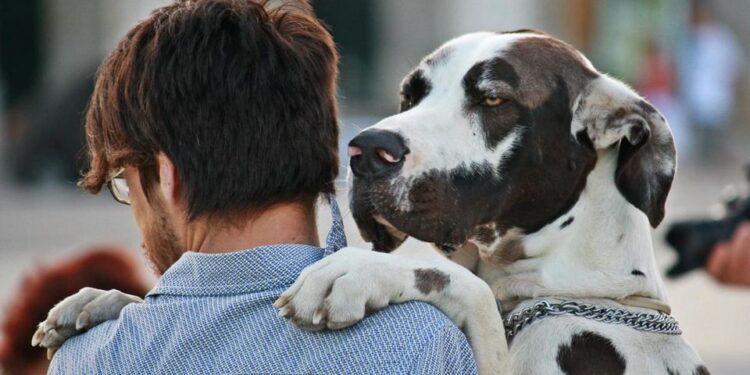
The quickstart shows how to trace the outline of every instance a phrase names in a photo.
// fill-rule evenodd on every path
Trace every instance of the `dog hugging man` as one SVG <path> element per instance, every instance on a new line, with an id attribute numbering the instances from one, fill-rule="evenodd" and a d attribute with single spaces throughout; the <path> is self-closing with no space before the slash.
<path id="1" fill-rule="evenodd" d="M 32 340 L 54 351 L 66 339 L 110 319 L 64 345 L 52 365 L 56 369 L 86 368 L 194 372 L 455 373 L 466 372 L 522 374 L 708 374 L 671 314 L 653 256 L 649 226 L 659 225 L 677 161 L 673 141 L 663 116 L 627 86 L 599 72 L 580 52 L 563 42 L 535 30 L 468 34 L 451 40 L 423 60 L 403 81 L 401 112 L 365 130 L 349 143 L 352 213 L 363 236 L 379 251 L 392 251 L 409 236 L 434 244 L 443 254 L 427 260 L 341 247 L 340 221 L 333 199 L 334 224 L 324 249 L 316 247 L 313 201 L 320 193 L 330 196 L 335 171 L 335 108 L 332 75 L 322 76 L 316 49 L 300 53 L 300 21 L 284 22 L 310 13 L 271 13 L 254 21 L 292 35 L 292 51 L 257 43 L 246 57 L 246 34 L 235 40 L 238 16 L 229 11 L 199 31 L 215 37 L 173 45 L 183 37 L 179 16 L 200 14 L 224 5 L 259 7 L 237 1 L 206 1 L 168 6 L 138 27 L 104 65 L 87 119 L 93 165 L 83 184 L 95 190 L 108 181 L 117 199 L 132 202 L 150 258 L 165 275 L 144 302 L 118 292 L 85 289 L 57 305 Z M 270 305 L 274 299 L 280 315 L 306 330 L 351 328 L 342 331 L 307 333 L 281 324 Z M 142 147 L 141 159 L 114 159 L 133 144 Z M 386 305 L 416 300 L 430 302 L 457 325 L 425 305 Z M 334 161 L 327 169 L 308 171 L 315 157 Z M 216 58 L 204 67 L 201 53 L 214 49 L 229 65 Z M 317 26 L 327 51 L 335 62 L 329 36 Z M 122 72 L 128 73 L 121 99 L 116 85 Z M 123 131 L 134 143 L 121 144 L 116 131 Z M 95 131 L 114 122 L 115 134 Z M 175 105 L 191 116 L 164 112 Z M 321 45 L 321 40 L 307 37 L 305 46 Z M 260 176 L 274 176 L 257 190 Z M 208 139 L 221 146 L 219 151 L 207 146 Z M 188 66 L 182 54 L 196 55 Z M 116 174 L 124 164 L 125 183 Z M 185 88 L 197 79 L 198 91 Z M 134 118 L 107 118 L 114 113 Z M 171 73 L 169 83 L 157 79 Z M 167 50 L 160 59 L 150 54 Z"/>
<path id="2" fill-rule="evenodd" d="M 143 237 L 143 249 L 161 279 L 142 303 L 127 306 L 116 321 L 107 322 L 69 341 L 54 356 L 49 373 L 197 374 L 298 373 L 477 373 L 472 351 L 460 329 L 434 307 L 416 302 L 391 308 L 348 330 L 311 332 L 299 329 L 279 316 L 272 303 L 296 278 L 304 268 L 346 245 L 341 220 L 333 195 L 338 168 L 337 53 L 331 36 L 303 2 L 275 8 L 247 0 L 179 1 L 160 9 L 134 27 L 101 65 L 85 122 L 91 164 L 82 181 L 83 188 L 95 193 L 109 183 L 116 200 L 130 205 Z M 76 328 L 96 324 L 101 311 L 89 310 L 83 316 L 57 316 L 64 324 L 35 337 L 35 341 L 49 347 Z M 314 208 L 318 197 L 328 197 L 334 220 L 327 237 L 319 241 Z M 117 303 L 120 293 L 84 289 L 81 293 L 116 311 L 132 297 Z"/>

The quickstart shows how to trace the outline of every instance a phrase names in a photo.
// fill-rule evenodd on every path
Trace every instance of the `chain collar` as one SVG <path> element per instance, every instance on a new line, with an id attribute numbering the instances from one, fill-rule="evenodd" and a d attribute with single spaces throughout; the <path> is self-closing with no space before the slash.
<path id="1" fill-rule="evenodd" d="M 560 303 L 550 303 L 546 301 L 541 301 L 507 317 L 504 321 L 506 336 L 509 342 L 524 328 L 533 322 L 548 317 L 562 315 L 572 315 L 605 323 L 625 325 L 640 331 L 673 335 L 678 335 L 682 333 L 675 318 L 666 314 L 657 314 L 639 313 L 617 308 L 604 308 L 586 304 L 569 301 Z"/>

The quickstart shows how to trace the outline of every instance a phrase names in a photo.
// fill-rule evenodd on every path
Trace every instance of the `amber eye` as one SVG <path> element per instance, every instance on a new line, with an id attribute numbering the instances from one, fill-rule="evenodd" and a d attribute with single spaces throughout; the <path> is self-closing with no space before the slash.
<path id="1" fill-rule="evenodd" d="M 482 106 L 494 107 L 499 105 L 503 103 L 505 100 L 500 98 L 494 97 L 486 97 L 482 102 Z"/>

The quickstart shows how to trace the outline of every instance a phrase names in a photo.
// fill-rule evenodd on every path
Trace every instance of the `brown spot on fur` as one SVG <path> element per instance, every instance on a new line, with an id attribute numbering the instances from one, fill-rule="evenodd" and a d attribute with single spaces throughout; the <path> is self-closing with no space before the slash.
<path id="1" fill-rule="evenodd" d="M 518 260 L 526 258 L 526 256 L 522 240 L 522 231 L 516 228 L 514 228 L 507 231 L 503 236 L 497 248 L 493 252 L 491 258 L 492 261 L 499 264 L 510 264 Z"/>
<path id="2" fill-rule="evenodd" d="M 474 235 L 474 239 L 478 242 L 484 244 L 491 244 L 497 239 L 498 235 L 495 229 L 486 225 L 482 225 L 484 226 L 477 227 L 476 231 Z"/>
<path id="3" fill-rule="evenodd" d="M 535 108 L 545 102 L 556 86 L 559 77 L 565 77 L 569 96 L 572 101 L 592 79 L 596 78 L 599 74 L 591 70 L 581 55 L 575 48 L 564 42 L 553 38 L 532 36 L 517 41 L 502 55 L 515 69 L 521 80 L 519 91 L 521 101 L 530 108 Z"/>
<path id="4" fill-rule="evenodd" d="M 624 374 L 626 366 L 625 360 L 612 344 L 610 340 L 592 332 L 583 332 L 573 336 L 569 345 L 560 345 L 556 360 L 561 370 L 565 373 L 571 375 L 606 374 L 610 375 L 617 374 Z"/>
<path id="5" fill-rule="evenodd" d="M 413 272 L 415 273 L 415 287 L 422 293 L 426 295 L 433 291 L 438 292 L 442 291 L 450 282 L 450 276 L 443 272 L 436 269 L 417 269 Z"/>
<path id="6" fill-rule="evenodd" d="M 530 34 L 547 35 L 544 31 L 537 29 L 529 28 L 525 28 L 527 29 L 521 29 L 510 31 L 504 31 L 499 33 L 502 34 L 509 34 L 526 33 Z"/>
<path id="7" fill-rule="evenodd" d="M 609 122 L 620 119 L 634 112 L 632 112 L 632 111 L 623 107 L 620 107 L 611 114 Z"/>

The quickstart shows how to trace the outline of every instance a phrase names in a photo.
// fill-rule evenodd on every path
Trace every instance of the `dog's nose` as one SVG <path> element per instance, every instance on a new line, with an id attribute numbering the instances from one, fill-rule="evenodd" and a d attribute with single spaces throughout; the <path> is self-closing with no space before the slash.
<path id="1" fill-rule="evenodd" d="M 355 176 L 360 177 L 372 178 L 383 177 L 389 174 L 397 172 L 401 169 L 405 156 L 410 152 L 405 142 L 399 134 L 389 131 L 372 129 L 362 132 L 349 143 L 348 152 L 350 159 L 350 165 Z"/>

